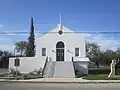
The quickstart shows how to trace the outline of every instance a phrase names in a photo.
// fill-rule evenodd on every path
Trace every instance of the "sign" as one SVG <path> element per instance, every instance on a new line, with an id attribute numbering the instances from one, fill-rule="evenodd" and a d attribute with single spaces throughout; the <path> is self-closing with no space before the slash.
<path id="1" fill-rule="evenodd" d="M 14 62 L 14 66 L 20 66 L 20 59 L 17 57 Z"/>

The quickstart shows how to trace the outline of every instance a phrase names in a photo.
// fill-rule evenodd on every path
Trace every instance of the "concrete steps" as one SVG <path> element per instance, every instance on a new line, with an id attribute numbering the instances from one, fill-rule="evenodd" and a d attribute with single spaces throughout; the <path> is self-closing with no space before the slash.
<path id="1" fill-rule="evenodd" d="M 73 62 L 71 61 L 59 61 L 55 62 L 54 70 L 53 77 L 56 78 L 75 78 L 74 67 L 73 66 Z"/>

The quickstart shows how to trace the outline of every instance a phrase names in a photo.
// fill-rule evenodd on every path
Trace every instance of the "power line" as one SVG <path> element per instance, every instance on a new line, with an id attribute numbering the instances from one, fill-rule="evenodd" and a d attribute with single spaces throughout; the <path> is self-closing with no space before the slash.
<path id="1" fill-rule="evenodd" d="M 91 31 L 93 32 L 87 31 L 85 32 L 63 32 L 63 34 L 70 34 L 74 33 L 79 34 L 120 34 L 120 32 L 95 32 Z M 0 32 L 0 35 L 28 35 L 29 33 L 30 32 L 25 32 L 21 31 L 23 32 Z M 35 34 L 44 34 L 48 33 L 49 34 L 54 34 L 59 32 L 35 32 Z"/>

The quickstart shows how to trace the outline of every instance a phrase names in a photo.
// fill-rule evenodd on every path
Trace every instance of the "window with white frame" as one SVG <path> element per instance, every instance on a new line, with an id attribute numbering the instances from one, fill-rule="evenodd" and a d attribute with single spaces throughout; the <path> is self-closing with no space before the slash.
<path id="1" fill-rule="evenodd" d="M 46 56 L 46 48 L 42 48 L 42 56 Z"/>
<path id="2" fill-rule="evenodd" d="M 75 48 L 75 56 L 79 56 L 79 48 Z"/>

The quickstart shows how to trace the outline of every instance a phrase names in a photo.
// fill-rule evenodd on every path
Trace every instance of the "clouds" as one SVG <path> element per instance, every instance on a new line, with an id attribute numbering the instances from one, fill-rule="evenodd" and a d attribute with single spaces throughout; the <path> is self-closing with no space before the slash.
<path id="1" fill-rule="evenodd" d="M 0 28 L 4 27 L 2 26 L 4 25 L 0 24 Z"/>
<path id="2" fill-rule="evenodd" d="M 104 40 L 100 42 L 99 45 L 102 46 L 103 49 L 110 49 L 114 51 L 115 49 L 116 51 L 119 46 L 120 48 L 120 40 Z"/>
<path id="3" fill-rule="evenodd" d="M 4 31 L 2 36 L 0 33 L 0 50 L 1 50 L 5 51 L 3 50 L 13 52 L 15 45 L 14 44 L 14 40 L 9 37 L 10 36 L 4 35 L 5 31 Z M 0 24 L 0 28 L 4 27 L 2 26 L 4 25 Z"/>
<path id="4" fill-rule="evenodd" d="M 12 52 L 13 51 L 15 46 L 14 47 L 14 42 L 10 37 L 6 36 L 0 36 L 0 50 L 4 50 Z"/>
<path id="5" fill-rule="evenodd" d="M 119 46 L 120 48 L 120 38 L 119 40 L 120 34 L 115 34 L 117 35 L 113 34 L 103 34 L 99 33 L 97 34 L 84 34 L 86 40 L 92 43 L 95 42 L 99 45 L 101 46 L 101 50 L 111 49 L 112 50 L 116 50 Z"/>
<path id="6" fill-rule="evenodd" d="M 0 45 L 0 50 L 5 51 L 3 50 L 13 52 L 15 47 L 14 45 L 4 44 L 6 45 Z"/>

